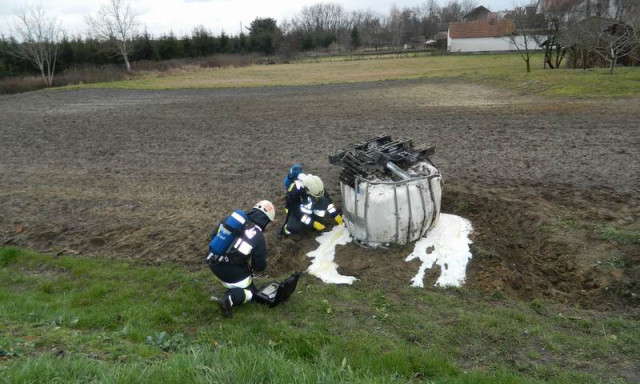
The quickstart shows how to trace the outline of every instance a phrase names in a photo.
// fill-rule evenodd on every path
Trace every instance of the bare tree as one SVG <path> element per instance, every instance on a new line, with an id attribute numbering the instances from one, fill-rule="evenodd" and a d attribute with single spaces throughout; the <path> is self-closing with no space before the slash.
<path id="1" fill-rule="evenodd" d="M 438 26 L 439 20 L 438 15 L 440 11 L 440 8 L 436 0 L 429 0 L 423 7 L 422 28 L 424 36 L 428 39 L 433 38 L 437 34 L 438 30 Z"/>
<path id="2" fill-rule="evenodd" d="M 60 31 L 57 22 L 54 18 L 48 17 L 42 4 L 34 4 L 27 6 L 17 13 L 17 20 L 13 26 L 13 32 L 19 40 L 8 53 L 17 57 L 27 60 L 40 71 L 42 79 L 47 86 L 52 86 L 55 72 L 58 53 L 58 44 L 60 37 Z"/>
<path id="3" fill-rule="evenodd" d="M 357 11 L 352 14 L 352 23 L 358 30 L 361 42 L 367 47 L 371 48 L 379 42 L 382 26 L 382 16 L 370 10 L 365 11 Z"/>
<path id="4" fill-rule="evenodd" d="M 474 0 L 462 0 L 461 5 L 462 16 L 464 16 L 471 12 L 473 10 L 478 6 L 476 1 Z"/>
<path id="5" fill-rule="evenodd" d="M 626 62 L 630 65 L 637 58 L 640 47 L 640 37 L 635 27 L 640 19 L 640 3 L 636 0 L 619 0 L 614 3 L 603 0 L 594 3 L 596 16 L 592 16 L 590 7 L 585 8 L 582 15 L 578 14 L 578 19 L 568 27 L 563 40 L 569 41 L 573 58 L 572 63 L 575 69 L 579 57 L 582 62 L 582 67 L 607 65 L 610 74 L 612 74 L 616 65 Z M 587 5 L 591 5 L 590 1 Z"/>
<path id="6" fill-rule="evenodd" d="M 561 34 L 565 29 L 566 24 L 566 20 L 571 11 L 572 6 L 572 2 L 555 2 L 546 7 L 542 14 L 544 17 L 544 24 L 540 34 L 535 34 L 532 36 L 535 41 L 544 51 L 544 66 L 552 69 L 559 68 L 567 51 L 567 47 L 562 43 Z"/>
<path id="7" fill-rule="evenodd" d="M 635 30 L 631 25 L 618 22 L 615 22 L 601 29 L 597 39 L 597 43 L 594 50 L 597 54 L 609 63 L 609 73 L 613 74 L 614 68 L 620 59 L 628 56 L 632 56 L 636 51 L 638 47 L 638 38 Z"/>
<path id="8" fill-rule="evenodd" d="M 465 15 L 462 4 L 457 0 L 450 0 L 446 5 L 439 9 L 439 15 L 440 22 L 444 23 L 448 23 L 452 22 L 461 21 L 464 15 Z"/>
<path id="9" fill-rule="evenodd" d="M 342 5 L 335 3 L 317 3 L 310 6 L 305 6 L 298 17 L 293 21 L 297 28 L 301 29 L 308 32 L 319 32 L 336 34 L 341 30 L 349 29 L 349 18 Z"/>
<path id="10" fill-rule="evenodd" d="M 404 31 L 406 26 L 406 19 L 403 14 L 401 10 L 397 8 L 395 4 L 393 4 L 390 11 L 389 16 L 387 20 L 386 26 L 389 34 L 391 44 L 397 46 L 401 45 Z"/>
<path id="11" fill-rule="evenodd" d="M 516 33 L 509 37 L 511 42 L 516 48 L 521 57 L 526 64 L 526 72 L 531 72 L 530 60 L 532 53 L 532 48 L 537 45 L 533 37 L 537 32 L 533 29 L 537 26 L 536 24 L 535 5 L 533 4 L 524 7 L 514 3 L 513 21 L 514 21 L 516 28 Z"/>
<path id="12" fill-rule="evenodd" d="M 578 22 L 573 23 L 562 33 L 561 38 L 562 44 L 568 47 L 570 51 L 571 67 L 574 68 L 582 67 L 584 70 L 588 67 L 596 65 L 597 59 L 594 49 L 598 42 L 598 37 L 602 29 L 601 19 L 596 17 L 590 17 Z"/>
<path id="13" fill-rule="evenodd" d="M 411 8 L 406 7 L 399 10 L 394 4 L 391 8 L 389 16 L 386 25 L 391 44 L 398 46 L 411 41 L 412 38 L 420 36 L 422 33 L 422 27 L 421 16 L 422 12 L 419 7 Z"/>
<path id="14" fill-rule="evenodd" d="M 116 54 L 122 58 L 127 72 L 131 72 L 131 67 L 129 61 L 129 47 L 135 32 L 135 29 L 138 24 L 137 19 L 137 14 L 133 12 L 127 0 L 109 0 L 109 3 L 102 5 L 95 17 L 87 16 L 87 23 L 93 35 L 100 40 L 110 41 Z"/>
<path id="15" fill-rule="evenodd" d="M 613 19 L 613 22 L 609 22 L 607 26 L 601 30 L 598 36 L 598 43 L 595 47 L 595 52 L 609 62 L 610 74 L 612 74 L 615 66 L 622 59 L 627 57 L 638 62 L 640 49 L 640 34 L 637 29 L 640 27 L 640 1 L 634 0 L 619 0 L 615 2 L 614 7 L 608 7 L 606 17 Z"/>

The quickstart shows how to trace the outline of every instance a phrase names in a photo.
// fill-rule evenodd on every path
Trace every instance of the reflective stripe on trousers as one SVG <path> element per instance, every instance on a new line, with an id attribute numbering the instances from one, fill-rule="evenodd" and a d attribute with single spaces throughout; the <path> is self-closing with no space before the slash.
<path id="1" fill-rule="evenodd" d="M 252 282 L 252 276 L 248 276 L 248 277 L 238 282 L 234 283 L 228 283 L 221 280 L 215 276 L 218 280 L 224 287 L 229 289 L 234 288 L 238 288 L 243 289 L 248 287 Z"/>

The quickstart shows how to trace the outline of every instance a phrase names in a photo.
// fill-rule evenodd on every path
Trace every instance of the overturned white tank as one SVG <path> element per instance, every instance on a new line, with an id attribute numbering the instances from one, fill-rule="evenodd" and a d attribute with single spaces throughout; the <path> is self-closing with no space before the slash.
<path id="1" fill-rule="evenodd" d="M 442 190 L 442 178 L 437 166 L 427 157 L 435 152 L 433 147 L 413 147 L 411 140 L 393 140 L 387 135 L 383 135 L 351 146 L 329 158 L 331 162 L 344 168 L 340 176 L 343 214 L 347 228 L 353 237 L 362 244 L 369 246 L 375 246 L 383 244 L 394 244 L 405 245 L 425 236 L 438 220 L 440 211 Z"/>
<path id="2" fill-rule="evenodd" d="M 440 173 L 436 167 L 427 163 L 419 163 L 420 170 L 424 172 L 408 180 L 396 181 L 359 180 L 355 189 L 341 182 L 342 204 L 345 222 L 348 229 L 354 238 L 365 244 L 374 246 L 385 243 L 392 243 L 404 245 L 423 237 L 436 222 L 440 211 L 440 207 L 442 190 Z"/>

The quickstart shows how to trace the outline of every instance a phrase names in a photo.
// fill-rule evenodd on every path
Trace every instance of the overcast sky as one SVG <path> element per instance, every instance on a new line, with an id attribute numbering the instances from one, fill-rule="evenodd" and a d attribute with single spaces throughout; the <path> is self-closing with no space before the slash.
<path id="1" fill-rule="evenodd" d="M 239 33 L 241 23 L 245 28 L 257 17 L 269 17 L 280 21 L 294 16 L 300 12 L 303 7 L 321 2 L 331 2 L 341 4 L 347 11 L 371 9 L 386 15 L 394 4 L 398 7 L 412 7 L 425 4 L 427 0 L 399 0 L 395 1 L 373 0 L 343 0 L 329 1 L 307 0 L 130 0 L 132 7 L 139 15 L 140 22 L 148 28 L 149 32 L 157 36 L 172 31 L 178 35 L 188 34 L 197 26 L 201 25 L 217 34 L 223 30 L 229 34 L 235 35 Z M 69 34 L 83 34 L 86 30 L 85 15 L 95 14 L 101 4 L 105 4 L 109 0 L 50 0 L 41 2 L 50 15 L 55 16 Z M 0 33 L 8 34 L 16 12 L 28 3 L 33 3 L 33 0 L 0 0 Z M 479 5 L 483 5 L 493 11 L 501 10 L 512 7 L 513 0 L 475 0 Z M 446 4 L 447 0 L 439 0 L 440 4 Z"/>

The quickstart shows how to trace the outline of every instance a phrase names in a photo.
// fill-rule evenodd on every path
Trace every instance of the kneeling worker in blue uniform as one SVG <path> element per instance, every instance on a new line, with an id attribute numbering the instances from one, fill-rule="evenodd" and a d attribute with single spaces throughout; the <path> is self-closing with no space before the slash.
<path id="1" fill-rule="evenodd" d="M 339 225 L 343 225 L 343 221 L 340 211 L 336 208 L 331 199 L 324 189 L 324 185 L 322 181 L 318 176 L 307 174 L 302 174 L 290 183 L 287 191 L 285 207 L 287 216 L 281 234 L 285 236 L 302 233 L 308 230 L 314 229 L 321 232 L 325 229 L 328 217 L 330 217 Z"/>
<path id="2" fill-rule="evenodd" d="M 267 266 L 267 249 L 264 234 L 268 224 L 275 219 L 275 208 L 270 201 L 264 200 L 259 202 L 247 213 L 237 210 L 223 220 L 212 236 L 207 257 L 207 263 L 218 280 L 227 290 L 217 301 L 224 317 L 231 317 L 231 307 L 252 301 L 257 290 L 252 277 L 252 271 L 260 272 L 265 270 Z"/>

